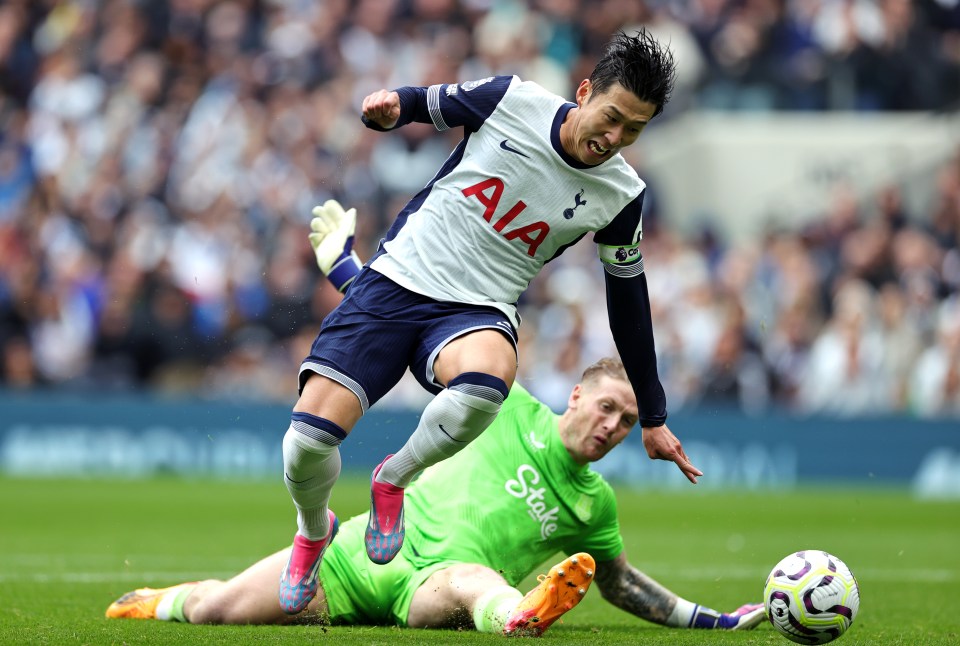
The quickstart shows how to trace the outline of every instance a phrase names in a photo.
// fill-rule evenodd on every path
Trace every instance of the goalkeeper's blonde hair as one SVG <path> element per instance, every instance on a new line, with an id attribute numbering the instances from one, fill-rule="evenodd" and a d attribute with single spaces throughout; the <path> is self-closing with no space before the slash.
<path id="1" fill-rule="evenodd" d="M 587 367 L 583 373 L 581 380 L 582 385 L 587 386 L 596 384 L 603 375 L 611 378 L 629 382 L 628 376 L 621 361 L 618 359 L 610 357 L 604 357 Z"/>

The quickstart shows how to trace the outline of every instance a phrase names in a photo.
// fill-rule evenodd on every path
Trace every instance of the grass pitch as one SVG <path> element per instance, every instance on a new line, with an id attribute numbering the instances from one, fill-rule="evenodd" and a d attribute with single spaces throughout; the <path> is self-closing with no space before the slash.
<path id="1" fill-rule="evenodd" d="M 295 529 L 292 505 L 280 480 L 275 483 L 176 480 L 120 481 L 81 480 L 61 481 L 0 479 L 0 644 L 293 644 L 502 643 L 502 637 L 465 632 L 372 627 L 262 626 L 194 626 L 152 621 L 116 621 L 103 618 L 105 607 L 123 592 L 143 585 L 160 586 L 207 577 L 226 578 L 289 542 Z M 766 573 L 787 553 L 800 549 L 826 549 L 843 559 L 858 577 L 863 601 L 855 624 L 837 643 L 843 646 L 893 644 L 908 646 L 960 643 L 960 502 L 919 502 L 898 491 L 820 489 L 786 493 L 718 493 L 691 488 L 683 493 L 619 491 L 620 513 L 630 561 L 685 598 L 725 611 L 749 601 L 759 601 Z M 543 637 L 548 643 L 684 645 L 721 644 L 791 644 L 766 624 L 751 632 L 731 633 L 667 629 L 643 622 L 605 603 L 594 588 L 584 601 Z M 366 477 L 340 481 L 332 505 L 343 518 L 366 509 Z"/>

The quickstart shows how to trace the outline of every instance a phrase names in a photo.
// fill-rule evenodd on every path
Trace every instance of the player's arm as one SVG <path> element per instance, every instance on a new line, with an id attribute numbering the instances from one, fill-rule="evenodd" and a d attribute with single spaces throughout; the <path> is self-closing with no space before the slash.
<path id="1" fill-rule="evenodd" d="M 481 80 L 457 84 L 439 84 L 426 87 L 405 86 L 392 90 L 381 89 L 365 97 L 362 103 L 362 121 L 370 129 L 381 131 L 391 130 L 413 122 L 433 124 L 438 131 L 461 126 L 470 131 L 476 131 L 491 114 L 507 91 L 516 80 L 511 76 L 496 76 Z"/>
<path id="2" fill-rule="evenodd" d="M 676 603 L 677 596 L 628 563 L 625 554 L 621 553 L 614 561 L 598 562 L 595 580 L 603 598 L 617 607 L 638 617 L 665 626 Z"/>
<path id="3" fill-rule="evenodd" d="M 596 234 L 595 239 L 604 268 L 608 315 L 612 335 L 638 401 L 643 443 L 651 459 L 662 459 L 675 462 L 688 479 L 695 484 L 702 472 L 689 461 L 679 441 L 666 424 L 667 412 L 665 395 L 658 374 L 650 304 L 646 278 L 639 243 L 641 232 L 640 215 L 643 197 L 642 193 L 607 226 Z"/>
<path id="4" fill-rule="evenodd" d="M 763 621 L 763 604 L 748 604 L 732 613 L 721 613 L 697 604 L 684 600 L 627 562 L 626 555 L 622 553 L 612 561 L 598 562 L 595 580 L 603 598 L 617 607 L 638 617 L 664 626 L 679 627 L 732 629 L 750 629 Z"/>

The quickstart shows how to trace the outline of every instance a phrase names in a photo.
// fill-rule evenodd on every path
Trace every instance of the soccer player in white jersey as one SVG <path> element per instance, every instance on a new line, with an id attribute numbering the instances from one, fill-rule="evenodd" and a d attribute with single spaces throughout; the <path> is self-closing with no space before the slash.
<path id="1" fill-rule="evenodd" d="M 628 435 L 639 417 L 634 395 L 620 361 L 605 358 L 589 367 L 571 393 L 566 411 L 559 416 L 515 383 L 492 426 L 463 452 L 426 470 L 409 489 L 407 504 L 411 521 L 406 541 L 396 558 L 387 564 L 371 566 L 362 546 L 366 515 L 349 519 L 319 565 L 322 587 L 300 615 L 285 614 L 278 605 L 279 575 L 289 557 L 290 548 L 266 557 L 228 581 L 210 580 L 157 589 L 141 588 L 124 595 L 107 608 L 107 617 L 169 620 L 193 623 L 238 624 L 323 620 L 345 625 L 395 625 L 422 628 L 456 627 L 512 635 L 539 635 L 580 602 L 594 580 L 605 600 L 642 619 L 671 627 L 737 630 L 752 629 L 765 619 L 763 604 L 747 604 L 730 613 L 721 613 L 677 596 L 628 562 L 619 528 L 616 500 L 612 489 L 588 464 L 602 458 Z M 573 555 L 560 562 L 525 596 L 516 585 L 558 551 Z"/>
<path id="2" fill-rule="evenodd" d="M 434 124 L 440 130 L 462 126 L 465 136 L 431 181 L 405 206 L 368 264 L 352 279 L 356 258 L 346 254 L 329 268 L 333 282 L 351 281 L 343 302 L 326 318 L 300 371 L 300 391 L 283 444 L 285 481 L 297 510 L 298 529 L 279 590 L 280 606 L 291 615 L 304 609 L 317 591 L 319 564 L 339 525 L 327 502 L 340 470 L 339 445 L 365 411 L 391 389 L 408 367 L 425 389 L 436 394 L 405 445 L 378 465 L 371 476 L 371 508 L 365 535 L 366 554 L 374 563 L 386 564 L 400 551 L 404 536 L 403 491 L 423 469 L 451 457 L 483 433 L 496 417 L 516 375 L 517 299 L 543 265 L 591 231 L 605 272 L 610 327 L 638 403 L 644 444 L 650 458 L 673 460 L 692 483 L 701 475 L 668 427 L 664 393 L 658 377 L 648 296 L 639 244 L 644 184 L 619 154 L 663 108 L 672 89 L 676 68 L 671 54 L 644 31 L 633 36 L 617 34 L 589 78 L 580 83 L 573 103 L 510 75 L 464 83 L 380 90 L 363 99 L 363 121 L 372 129 L 388 131 L 414 121 Z"/>
<path id="3" fill-rule="evenodd" d="M 409 535 L 396 558 L 388 564 L 371 568 L 362 545 L 366 519 L 360 515 L 348 521 L 320 565 L 322 587 L 300 616 L 285 615 L 277 601 L 279 575 L 289 557 L 289 548 L 268 556 L 228 581 L 210 580 L 157 589 L 141 588 L 124 595 L 107 608 L 107 617 L 169 620 L 194 623 L 284 623 L 319 617 L 339 624 L 394 624 L 402 626 L 475 628 L 479 631 L 539 635 L 580 601 L 594 579 L 607 601 L 636 616 L 665 626 L 738 630 L 753 628 L 765 619 L 763 604 L 745 604 L 732 613 L 721 613 L 679 597 L 631 565 L 625 557 L 613 489 L 588 465 L 603 458 L 630 433 L 638 417 L 636 399 L 620 361 L 605 358 L 588 367 L 570 395 L 566 412 L 558 416 L 515 383 L 499 415 L 482 437 L 451 459 L 430 468 L 409 489 L 407 504 L 412 521 Z M 332 200 L 314 210 L 310 239 L 322 271 L 330 276 L 339 259 L 350 256 L 356 214 Z M 558 550 L 574 555 L 561 561 L 524 597 L 515 586 Z M 359 271 L 357 263 L 347 263 L 338 273 L 338 281 L 351 281 Z"/>

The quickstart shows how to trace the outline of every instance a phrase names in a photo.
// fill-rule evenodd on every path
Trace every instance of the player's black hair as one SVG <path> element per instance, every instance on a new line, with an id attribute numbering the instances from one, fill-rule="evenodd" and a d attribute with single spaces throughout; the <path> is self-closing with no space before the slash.
<path id="1" fill-rule="evenodd" d="M 616 82 L 642 100 L 658 106 L 653 116 L 660 114 L 671 96 L 676 76 L 676 64 L 673 56 L 669 49 L 654 39 L 646 30 L 641 28 L 633 37 L 621 31 L 616 33 L 604 54 L 589 77 L 594 94 L 603 94 Z"/>

